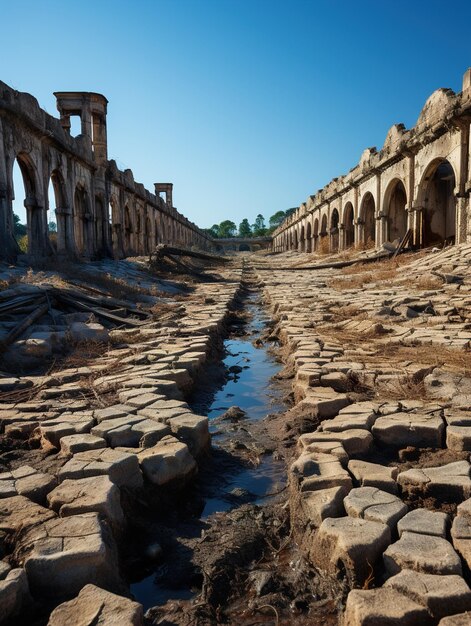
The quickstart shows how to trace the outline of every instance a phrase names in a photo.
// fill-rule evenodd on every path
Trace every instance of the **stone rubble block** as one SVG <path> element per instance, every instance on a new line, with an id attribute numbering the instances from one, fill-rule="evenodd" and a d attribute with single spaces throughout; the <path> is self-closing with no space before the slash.
<path id="1" fill-rule="evenodd" d="M 17 495 L 21 495 L 26 497 L 37 504 L 45 504 L 47 495 L 57 484 L 57 479 L 53 476 L 40 472 L 29 466 L 25 465 L 8 472 L 4 472 L 0 474 L 0 498 L 8 498 Z"/>
<path id="2" fill-rule="evenodd" d="M 466 514 L 463 514 L 463 510 L 458 510 L 458 513 L 453 522 L 451 530 L 451 536 L 454 547 L 460 554 L 469 567 L 471 566 L 471 522 L 469 518 Z"/>
<path id="3" fill-rule="evenodd" d="M 168 423 L 173 434 L 187 445 L 192 455 L 196 458 L 209 449 L 211 440 L 208 425 L 208 418 L 206 417 L 190 413 L 188 413 L 169 419 Z"/>
<path id="4" fill-rule="evenodd" d="M 411 570 L 403 570 L 385 582 L 384 588 L 391 588 L 396 590 L 427 609 L 431 616 L 436 620 L 446 616 L 471 610 L 471 590 L 465 581 L 461 576 L 453 575 L 445 576 L 421 573 Z"/>
<path id="5" fill-rule="evenodd" d="M 322 424 L 322 431 L 343 431 L 351 429 L 362 429 L 371 430 L 378 416 L 373 411 L 368 411 L 364 413 L 344 413 L 342 412 L 338 415 L 330 420 L 326 421 Z"/>
<path id="6" fill-rule="evenodd" d="M 324 520 L 316 533 L 309 553 L 311 561 L 320 569 L 332 575 L 338 575 L 339 571 L 345 571 L 350 587 L 362 586 L 372 573 L 373 569 L 390 543 L 391 539 L 390 529 L 388 525 L 357 518 L 347 517 L 335 518 L 337 519 L 328 518 Z"/>
<path id="7" fill-rule="evenodd" d="M 395 447 L 403 447 L 412 446 L 422 448 L 430 447 L 437 448 L 442 447 L 445 433 L 445 425 L 442 419 L 439 415 L 428 414 L 399 412 L 399 413 L 381 416 L 376 421 L 372 428 L 372 432 L 376 441 L 384 445 L 389 445 Z"/>
<path id="8" fill-rule="evenodd" d="M 430 468 L 412 469 L 406 471 L 399 474 L 397 479 L 403 490 L 404 491 L 413 494 L 418 493 L 427 496 L 441 497 L 446 501 L 460 501 L 471 496 L 471 465 L 466 461 L 457 461 L 443 466 Z"/>
<path id="9" fill-rule="evenodd" d="M 449 616 L 441 619 L 438 626 L 470 626 L 471 622 L 471 612 L 462 613 L 457 615 Z"/>
<path id="10" fill-rule="evenodd" d="M 302 510 L 304 519 L 312 526 L 319 527 L 324 519 L 341 517 L 345 516 L 344 499 L 348 492 L 347 488 L 341 486 L 317 490 L 318 491 L 305 491 L 300 494 L 300 503 Z"/>
<path id="11" fill-rule="evenodd" d="M 471 451 L 471 426 L 463 426 L 449 425 L 446 430 L 446 445 L 448 449 L 455 451 Z"/>
<path id="12" fill-rule="evenodd" d="M 94 410 L 93 415 L 94 418 L 99 425 L 103 420 L 120 418 L 121 417 L 125 417 L 132 414 L 136 409 L 126 404 L 117 404 L 119 405 L 114 405 L 107 408 Z"/>
<path id="13" fill-rule="evenodd" d="M 352 488 L 352 484 L 350 475 L 342 466 L 338 458 L 332 455 L 314 452 L 308 453 L 304 452 L 291 466 L 290 473 L 296 485 L 300 485 L 301 492 L 308 491 L 315 491 L 335 487 L 343 487 L 348 491 Z"/>
<path id="14" fill-rule="evenodd" d="M 91 415 L 65 413 L 54 419 L 41 422 L 39 429 L 41 437 L 41 442 L 43 446 L 52 446 L 56 448 L 60 448 L 60 441 L 62 437 L 75 434 L 89 433 L 94 424 L 94 420 Z"/>
<path id="15" fill-rule="evenodd" d="M 298 438 L 297 449 L 300 454 L 306 453 L 317 452 L 325 454 L 330 454 L 336 457 L 341 463 L 344 468 L 348 465 L 349 458 L 342 444 L 337 442 L 329 442 L 329 441 L 309 443 L 309 435 L 302 435 Z"/>
<path id="16" fill-rule="evenodd" d="M 405 532 L 416 533 L 422 535 L 430 535 L 438 537 L 446 538 L 447 532 L 449 525 L 449 516 L 443 512 L 436 512 L 425 509 L 414 509 L 408 513 L 399 521 L 397 526 L 399 537 Z"/>
<path id="17" fill-rule="evenodd" d="M 60 449 L 61 455 L 66 456 L 70 456 L 79 452 L 82 452 L 90 450 L 105 448 L 106 446 L 106 442 L 103 438 L 92 435 L 92 434 L 85 433 L 81 434 L 69 435 L 61 438 L 60 443 L 61 448 Z"/>
<path id="18" fill-rule="evenodd" d="M 398 472 L 397 467 L 386 466 L 359 460 L 351 460 L 348 464 L 348 469 L 353 476 L 358 485 L 362 487 L 375 487 L 393 494 L 397 494 L 397 485 L 396 480 Z"/>
<path id="19" fill-rule="evenodd" d="M 373 437 L 369 431 L 362 429 L 352 429 L 340 432 L 327 432 L 319 431 L 302 435 L 303 439 L 302 445 L 308 446 L 309 445 L 327 442 L 341 444 L 348 455 L 364 455 L 369 451 L 373 442 Z"/>
<path id="20" fill-rule="evenodd" d="M 99 424 L 93 427 L 91 432 L 95 436 L 103 438 L 112 447 L 139 447 L 144 437 L 148 447 L 158 442 L 161 438 L 170 433 L 170 428 L 156 421 L 140 416 L 128 416 L 124 417 L 104 420 Z"/>
<path id="21" fill-rule="evenodd" d="M 32 601 L 29 590 L 28 582 L 25 570 L 20 568 L 10 570 L 4 579 L 0 580 L 0 624 L 8 623 L 13 625 L 16 616 L 27 606 L 29 606 Z"/>
<path id="22" fill-rule="evenodd" d="M 138 452 L 137 457 L 142 471 L 147 480 L 156 485 L 161 486 L 172 486 L 170 485 L 182 486 L 197 473 L 197 465 L 195 460 L 190 453 L 187 445 L 168 434 L 156 445 Z"/>
<path id="23" fill-rule="evenodd" d="M 425 608 L 393 588 L 384 588 L 365 590 L 354 589 L 349 593 L 346 604 L 345 611 L 340 620 L 340 626 L 430 626 L 432 622 Z"/>
<path id="24" fill-rule="evenodd" d="M 49 520 L 31 529 L 21 537 L 16 547 L 14 555 L 15 560 L 24 566 L 32 594 L 36 597 L 66 598 L 77 594 L 85 584 L 91 583 L 110 589 L 118 589 L 121 585 L 118 566 L 116 545 L 106 526 L 101 522 L 97 513 L 86 513 L 79 515 Z"/>
<path id="25" fill-rule="evenodd" d="M 65 517 L 82 513 L 95 512 L 104 516 L 115 530 L 121 530 L 124 526 L 125 521 L 120 499 L 120 489 L 106 476 L 95 476 L 87 478 L 72 480 L 65 480 L 48 495 L 49 506 L 61 517 Z"/>
<path id="26" fill-rule="evenodd" d="M 321 419 L 325 419 L 335 417 L 341 409 L 351 403 L 346 394 L 336 392 L 332 389 L 328 387 L 321 387 L 310 387 L 306 389 L 305 398 L 302 404 L 309 405 L 317 416 Z"/>
<path id="27" fill-rule="evenodd" d="M 67 479 L 80 479 L 94 476 L 107 475 L 113 483 L 119 487 L 140 488 L 143 484 L 142 474 L 139 468 L 139 463 L 136 456 L 127 452 L 105 448 L 106 449 L 91 450 L 75 454 L 58 472 L 58 478 L 60 482 Z"/>
<path id="28" fill-rule="evenodd" d="M 407 513 L 408 507 L 397 497 L 391 494 L 373 487 L 359 487 L 361 488 L 352 489 L 349 494 L 345 497 L 344 502 L 345 510 L 350 517 L 360 518 L 381 523 L 386 524 L 390 527 L 391 531 L 395 530 L 397 522 Z"/>
<path id="29" fill-rule="evenodd" d="M 63 626 L 67 624 L 81 626 L 95 624 L 99 626 L 143 626 L 143 610 L 142 605 L 127 598 L 111 593 L 91 584 L 87 584 L 82 589 L 77 597 L 62 604 L 55 608 L 51 614 L 47 626 Z"/>
<path id="30" fill-rule="evenodd" d="M 442 575 L 455 574 L 461 576 L 462 572 L 461 560 L 451 544 L 443 538 L 430 535 L 423 535 L 412 532 L 403 531 L 400 540 L 389 546 L 383 557 L 386 570 L 391 575 L 397 574 L 404 569 L 411 569 L 417 572 Z"/>

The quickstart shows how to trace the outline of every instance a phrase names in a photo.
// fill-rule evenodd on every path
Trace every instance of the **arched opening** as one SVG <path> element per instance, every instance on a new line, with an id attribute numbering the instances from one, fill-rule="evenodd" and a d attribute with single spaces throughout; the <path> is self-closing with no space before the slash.
<path id="1" fill-rule="evenodd" d="M 74 196 L 74 233 L 76 250 L 78 254 L 87 257 L 91 256 L 91 239 L 89 230 L 91 222 L 90 219 L 90 211 L 88 194 L 82 186 L 77 186 Z"/>
<path id="2" fill-rule="evenodd" d="M 305 236 L 305 231 L 304 224 L 301 228 L 300 235 L 300 251 L 305 252 L 306 247 Z"/>
<path id="3" fill-rule="evenodd" d="M 250 246 L 247 244 L 240 244 L 239 247 L 239 251 L 242 252 L 250 252 Z"/>
<path id="4" fill-rule="evenodd" d="M 306 227 L 306 244 L 305 248 L 307 253 L 311 253 L 312 251 L 312 232 L 311 223 L 312 222 L 308 221 Z"/>
<path id="5" fill-rule="evenodd" d="M 407 198 L 406 190 L 404 185 L 400 179 L 392 182 L 389 189 L 386 194 L 385 203 L 385 210 L 387 217 L 387 239 L 392 242 L 397 240 L 401 241 L 407 231 L 407 214 L 406 210 Z"/>
<path id="6" fill-rule="evenodd" d="M 446 160 L 442 160 L 431 165 L 422 183 L 424 195 L 422 217 L 422 235 L 421 240 L 423 246 L 441 245 L 447 243 L 454 243 L 456 235 L 456 200 L 454 192 L 455 186 L 455 175 L 452 165 Z"/>
<path id="7" fill-rule="evenodd" d="M 12 175 L 12 190 L 13 212 L 18 218 L 14 218 L 14 235 L 20 249 L 21 253 L 43 253 L 46 239 L 46 215 L 38 205 L 36 188 L 34 167 L 27 154 L 20 153 L 14 161 Z"/>
<path id="8" fill-rule="evenodd" d="M 72 214 L 67 197 L 66 189 L 63 177 L 59 170 L 53 170 L 51 174 L 48 190 L 48 205 L 49 209 L 47 219 L 47 224 L 49 239 L 54 250 L 61 253 L 67 253 L 73 254 L 73 231 Z"/>
<path id="9" fill-rule="evenodd" d="M 337 209 L 333 209 L 331 217 L 330 231 L 330 235 L 331 243 L 330 248 L 332 252 L 337 252 L 339 248 L 339 214 Z"/>
<path id="10" fill-rule="evenodd" d="M 353 206 L 351 202 L 347 202 L 344 211 L 344 217 L 345 247 L 348 248 L 354 245 L 355 241 L 354 230 L 354 213 Z"/>
<path id="11" fill-rule="evenodd" d="M 298 249 L 298 235 L 297 230 L 295 227 L 293 234 L 293 244 L 292 248 L 297 251 Z"/>
<path id="12" fill-rule="evenodd" d="M 316 251 L 318 247 L 319 226 L 319 220 L 316 218 L 314 222 L 313 231 L 313 247 L 314 251 Z"/>
<path id="13" fill-rule="evenodd" d="M 371 193 L 367 192 L 364 197 L 361 205 L 360 216 L 363 223 L 363 242 L 368 247 L 374 247 L 375 243 L 375 204 L 374 199 Z"/>

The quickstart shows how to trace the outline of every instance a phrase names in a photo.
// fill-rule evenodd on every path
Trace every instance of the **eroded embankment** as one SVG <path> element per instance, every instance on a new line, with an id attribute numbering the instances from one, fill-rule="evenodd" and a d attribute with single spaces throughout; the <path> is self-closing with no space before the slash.
<path id="1" fill-rule="evenodd" d="M 129 593 L 127 584 L 129 531 L 141 508 L 171 517 L 175 493 L 184 494 L 193 482 L 199 460 L 209 451 L 208 419 L 193 412 L 184 398 L 219 343 L 229 309 L 240 288 L 241 270 L 236 266 L 226 273 L 202 273 L 199 281 L 157 279 L 141 262 L 120 262 L 113 265 L 114 273 L 103 275 L 98 265 L 71 267 L 63 274 L 16 270 L 13 278 L 7 269 L 9 283 L 0 296 L 9 312 L 14 301 L 24 307 L 23 295 L 44 298 L 50 304 L 25 335 L 20 335 L 8 350 L 21 349 L 21 363 L 4 358 L 4 372 L 11 363 L 13 375 L 7 372 L 1 377 L 1 438 L 0 511 L 1 547 L 0 600 L 2 622 L 45 624 L 53 606 L 80 593 L 80 599 L 51 615 L 50 624 L 73 622 L 84 603 L 93 611 L 108 607 L 111 619 L 114 604 L 137 623 L 143 620 L 141 606 L 83 585 L 92 584 L 125 596 Z M 71 284 L 95 310 L 77 315 L 68 309 Z M 148 562 L 159 558 L 161 549 L 142 535 L 141 552 L 133 554 L 139 568 L 143 553 Z M 66 332 L 73 324 L 86 338 L 75 342 Z M 112 291 L 118 288 L 127 299 L 118 301 Z M 2 317 L 7 334 L 13 322 Z M 165 283 L 166 291 L 157 289 Z"/>
<path id="2" fill-rule="evenodd" d="M 294 623 L 312 623 L 313 615 L 327 623 L 335 612 L 325 599 L 330 591 L 319 584 L 314 572 L 297 553 L 290 533 L 289 510 L 285 485 L 287 447 L 280 443 L 279 430 L 286 407 L 280 397 L 290 390 L 281 382 L 273 383 L 272 378 L 280 373 L 281 367 L 265 339 L 271 335 L 255 276 L 249 271 L 244 271 L 242 293 L 233 311 L 223 361 L 225 377 L 221 384 L 213 384 L 221 365 L 216 362 L 206 370 L 206 385 L 192 396 L 192 406 L 208 416 L 213 437 L 212 455 L 201 468 L 197 489 L 205 504 L 200 520 L 186 520 L 186 545 L 190 552 L 193 571 L 202 581 L 201 590 L 191 601 L 182 599 L 182 584 L 172 591 L 166 589 L 168 602 L 149 611 L 149 616 L 155 623 L 178 624 L 215 624 Z M 173 574 L 168 569 L 158 570 L 152 581 L 159 586 Z M 183 526 L 172 529 L 179 541 L 183 538 Z M 187 533 L 192 524 L 193 532 Z"/>
<path id="3" fill-rule="evenodd" d="M 327 268 L 313 272 L 296 272 L 295 265 L 304 258 L 293 254 L 256 262 L 258 276 L 264 281 L 264 292 L 277 325 L 274 331 L 284 348 L 286 368 L 293 374 L 293 394 L 297 405 L 285 416 L 288 437 L 296 438 L 296 458 L 289 471 L 292 532 L 304 556 L 326 582 L 329 578 L 339 593 L 339 620 L 350 626 L 387 623 L 438 624 L 446 616 L 454 616 L 471 609 L 469 568 L 471 556 L 471 469 L 469 458 L 471 428 L 469 363 L 471 335 L 469 325 L 471 297 L 470 246 L 460 246 L 436 253 L 347 269 L 343 275 Z M 446 618 L 443 624 L 467 623 L 467 616 Z M 276 270 L 291 262 L 293 271 Z"/>

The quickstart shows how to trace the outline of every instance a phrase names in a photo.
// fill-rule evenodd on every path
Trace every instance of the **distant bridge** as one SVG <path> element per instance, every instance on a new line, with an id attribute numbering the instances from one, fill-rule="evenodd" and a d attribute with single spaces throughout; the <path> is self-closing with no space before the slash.
<path id="1" fill-rule="evenodd" d="M 212 240 L 218 252 L 225 251 L 254 252 L 259 250 L 270 249 L 272 242 L 272 238 L 268 236 L 266 237 L 250 237 L 245 238 L 241 237 L 227 238 L 219 238 Z"/>

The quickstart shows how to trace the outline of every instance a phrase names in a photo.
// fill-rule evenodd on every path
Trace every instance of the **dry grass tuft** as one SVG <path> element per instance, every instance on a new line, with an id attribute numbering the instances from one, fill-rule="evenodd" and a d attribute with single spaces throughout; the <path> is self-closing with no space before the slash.
<path id="1" fill-rule="evenodd" d="M 57 361 L 54 370 L 57 371 L 62 369 L 77 368 L 89 366 L 91 361 L 108 354 L 109 350 L 109 344 L 90 340 L 85 340 L 74 343 L 72 350 L 60 361 L 60 365 Z"/>
<path id="2" fill-rule="evenodd" d="M 328 255 L 330 252 L 330 248 L 329 237 L 327 236 L 323 236 L 325 237 L 320 237 L 318 245 L 316 251 L 316 253 L 322 256 Z"/>
<path id="3" fill-rule="evenodd" d="M 418 381 L 412 376 L 405 376 L 379 386 L 376 391 L 382 397 L 386 397 L 391 400 L 417 400 L 428 401 L 428 396 L 423 379 Z"/>

